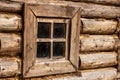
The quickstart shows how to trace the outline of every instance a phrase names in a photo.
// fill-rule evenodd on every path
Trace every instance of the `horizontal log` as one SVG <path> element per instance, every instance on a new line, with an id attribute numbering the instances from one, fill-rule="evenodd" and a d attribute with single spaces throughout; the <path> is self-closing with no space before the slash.
<path id="1" fill-rule="evenodd" d="M 113 68 L 109 67 L 111 68 L 103 68 L 99 69 L 85 70 L 81 70 L 77 73 L 66 74 L 51 76 L 47 76 L 40 78 L 42 77 L 38 78 L 34 78 L 26 79 L 24 80 L 115 80 L 115 79 L 117 75 L 117 69 Z"/>
<path id="2" fill-rule="evenodd" d="M 117 53 L 115 52 L 85 52 L 87 53 L 82 53 L 79 55 L 80 59 L 80 69 L 85 69 L 98 68 L 111 66 L 115 66 L 117 63 Z"/>
<path id="3" fill-rule="evenodd" d="M 21 20 L 22 17 L 20 15 L 12 13 L 1 13 L 0 11 L 0 31 L 20 31 L 22 28 L 22 18 Z"/>
<path id="4" fill-rule="evenodd" d="M 11 1 L 6 0 L 2 0 L 1 2 L 0 0 L 0 11 L 11 12 L 22 12 L 23 4 L 23 3 L 14 2 L 10 0 Z"/>
<path id="5" fill-rule="evenodd" d="M 0 33 L 0 55 L 9 55 L 17 54 L 21 52 L 21 36 L 19 34 L 9 33 Z M 14 53 L 12 53 L 12 52 L 13 52 Z M 4 54 L 4 53 L 5 53 L 6 54 Z M 11 53 L 11 54 L 10 54 L 10 53 Z"/>
<path id="6" fill-rule="evenodd" d="M 99 69 L 87 70 L 82 70 L 80 71 L 82 76 L 84 77 L 83 80 L 85 77 L 85 80 L 115 80 L 117 75 L 117 70 L 118 69 L 114 68 L 110 67 L 112 68 L 103 68 Z"/>
<path id="7" fill-rule="evenodd" d="M 17 77 L 14 77 L 10 78 L 0 78 L 0 80 L 19 80 L 19 78 Z"/>
<path id="8" fill-rule="evenodd" d="M 82 31 L 81 29 L 82 33 L 93 34 L 111 34 L 115 33 L 115 32 L 117 28 L 117 21 L 110 20 L 98 19 L 89 19 L 81 18 L 82 26 Z"/>
<path id="9" fill-rule="evenodd" d="M 116 36 L 110 35 L 81 35 L 80 38 L 80 45 L 81 43 L 80 50 L 83 51 L 108 51 L 115 50 L 116 42 L 117 41 L 113 38 Z M 118 38 L 117 35 L 116 37 Z"/>
<path id="10" fill-rule="evenodd" d="M 6 77 L 19 75 L 21 72 L 21 60 L 19 58 L 11 57 L 12 58 L 7 57 L 3 57 L 1 58 L 0 59 L 0 77 Z"/>
<path id="11" fill-rule="evenodd" d="M 56 0 L 58 1 L 52 0 L 48 1 L 39 0 L 27 0 L 26 3 L 31 3 L 29 4 L 34 3 L 40 4 L 43 3 L 41 4 L 45 3 L 46 4 L 48 2 L 49 4 L 56 5 L 60 5 L 64 6 L 63 5 L 76 7 L 80 7 L 82 9 L 81 16 L 83 17 L 94 18 L 92 17 L 98 18 L 102 17 L 103 18 L 115 18 L 120 17 L 120 7 L 113 6 L 109 6 L 96 4 L 88 3 L 90 4 L 81 2 L 79 3 L 67 1 L 62 1 Z M 6 1 L 2 0 L 1 2 L 0 0 L 0 11 L 15 12 L 21 12 L 23 11 L 22 6 L 23 8 L 23 2 L 22 4 L 20 0 L 20 2 L 18 1 L 19 2 L 10 1 Z"/>
<path id="12" fill-rule="evenodd" d="M 109 5 L 107 4 L 120 6 L 120 1 L 118 0 L 71 0 L 69 1 L 73 1 L 77 2 L 75 1 L 80 2 L 89 2 L 93 3 L 104 4 Z M 66 0 L 68 1 L 70 0 Z"/>
<path id="13" fill-rule="evenodd" d="M 82 12 L 81 13 L 82 18 L 83 17 L 92 18 L 115 18 L 120 17 L 120 7 L 112 6 L 103 5 L 88 3 L 90 4 L 82 2 L 79 3 L 67 1 L 48 1 L 49 4 L 56 5 L 62 5 L 63 7 L 63 5 L 76 7 L 80 7 Z M 45 3 L 45 4 L 48 2 L 44 2 L 41 0 L 39 0 L 37 3 L 41 4 L 39 3 Z"/>

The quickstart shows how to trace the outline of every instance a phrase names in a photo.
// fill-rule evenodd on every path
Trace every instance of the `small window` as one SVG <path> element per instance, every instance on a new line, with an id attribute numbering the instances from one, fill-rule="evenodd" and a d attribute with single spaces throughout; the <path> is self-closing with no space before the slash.
<path id="1" fill-rule="evenodd" d="M 79 22 L 80 16 L 80 12 L 79 8 L 78 8 L 67 6 L 49 5 L 45 4 L 33 5 L 25 4 L 24 21 L 25 21 L 24 34 L 24 50 L 23 71 L 23 75 L 25 78 L 32 77 L 48 75 L 55 74 L 59 74 L 72 72 L 76 72 L 78 68 L 78 63 L 79 55 L 78 57 L 79 51 L 79 42 L 80 20 Z M 67 12 L 70 11 L 72 12 Z"/>

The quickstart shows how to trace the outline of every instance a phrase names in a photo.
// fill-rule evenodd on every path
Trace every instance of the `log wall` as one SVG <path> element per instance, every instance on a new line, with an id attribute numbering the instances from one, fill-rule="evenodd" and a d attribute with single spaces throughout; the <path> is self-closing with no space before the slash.
<path id="1" fill-rule="evenodd" d="M 119 0 L 90 0 L 65 0 L 67 1 L 61 0 L 11 0 L 1 0 L 0 3 L 0 80 L 65 80 L 113 80 L 117 78 L 118 79 L 120 78 L 119 75 L 117 77 L 117 70 L 120 70 L 120 58 L 118 57 L 120 53 L 119 52 L 119 45 L 118 45 L 120 37 L 119 38 L 120 28 L 119 30 L 120 24 L 119 26 L 120 20 L 117 19 L 120 17 L 120 4 Z M 54 5 L 65 5 L 79 7 L 82 9 L 81 12 L 81 21 L 82 27 L 81 25 L 80 41 L 80 45 L 79 60 L 79 69 L 77 73 L 63 74 L 59 75 L 47 76 L 35 78 L 23 79 L 22 75 L 22 71 L 23 49 L 22 44 L 23 46 L 23 39 L 22 39 L 24 27 L 23 19 L 24 19 L 23 11 L 24 3 L 33 4 L 37 3 L 38 4 L 46 4 L 48 3 Z"/>

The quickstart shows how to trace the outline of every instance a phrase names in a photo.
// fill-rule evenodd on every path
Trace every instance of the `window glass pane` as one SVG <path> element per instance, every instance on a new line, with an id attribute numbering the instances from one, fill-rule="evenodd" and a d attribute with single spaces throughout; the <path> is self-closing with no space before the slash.
<path id="1" fill-rule="evenodd" d="M 43 22 L 38 22 L 38 30 L 37 34 L 38 38 L 50 38 L 50 29 L 51 23 Z"/>
<path id="2" fill-rule="evenodd" d="M 49 57 L 50 53 L 50 42 L 38 42 L 37 45 L 37 57 L 40 58 Z"/>
<path id="3" fill-rule="evenodd" d="M 59 56 L 64 56 L 65 52 L 65 42 L 54 42 L 53 45 L 53 55 L 54 57 Z"/>
<path id="4" fill-rule="evenodd" d="M 66 23 L 54 23 L 54 32 L 53 37 L 56 38 L 65 38 L 66 37 L 65 33 L 66 35 Z"/>

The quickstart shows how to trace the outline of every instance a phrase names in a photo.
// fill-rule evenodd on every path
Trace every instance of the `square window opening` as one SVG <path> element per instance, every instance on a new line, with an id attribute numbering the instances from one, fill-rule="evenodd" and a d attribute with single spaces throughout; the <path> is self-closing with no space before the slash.
<path id="1" fill-rule="evenodd" d="M 66 36 L 66 23 L 54 23 L 54 32 L 53 37 L 56 38 L 65 38 Z"/>
<path id="2" fill-rule="evenodd" d="M 37 58 L 49 58 L 50 56 L 50 42 L 37 42 Z"/>
<path id="3" fill-rule="evenodd" d="M 50 38 L 50 31 L 51 23 L 45 22 L 38 22 L 38 26 L 37 37 L 40 38 Z"/>
<path id="4" fill-rule="evenodd" d="M 53 57 L 65 57 L 65 42 L 53 42 Z"/>

